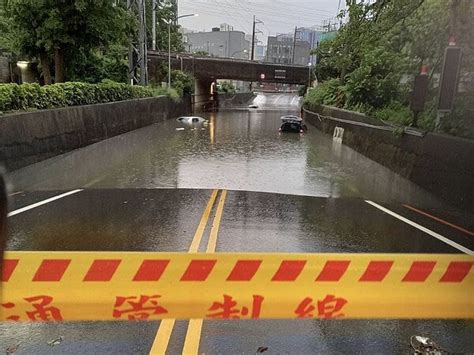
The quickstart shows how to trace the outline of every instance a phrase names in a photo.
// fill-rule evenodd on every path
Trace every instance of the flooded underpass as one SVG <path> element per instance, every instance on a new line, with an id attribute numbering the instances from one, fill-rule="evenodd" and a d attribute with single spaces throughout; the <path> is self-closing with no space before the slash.
<path id="1" fill-rule="evenodd" d="M 227 191 L 216 247 L 217 252 L 249 252 L 424 253 L 461 253 L 459 246 L 473 250 L 473 237 L 404 207 L 409 206 L 447 220 L 468 230 L 474 230 L 474 218 L 446 204 L 407 180 L 320 132 L 310 125 L 307 134 L 279 134 L 280 115 L 299 113 L 300 98 L 291 94 L 261 94 L 253 101 L 258 108 L 243 107 L 203 115 L 207 124 L 186 125 L 173 119 L 106 140 L 21 169 L 11 173 L 11 211 L 23 211 L 10 217 L 10 234 L 8 245 L 9 250 L 133 251 L 187 251 L 212 190 Z M 255 353 L 259 347 L 267 347 L 269 353 L 404 353 L 410 351 L 409 342 L 412 335 L 427 335 L 451 352 L 474 352 L 473 321 L 355 320 L 322 321 L 318 320 L 242 320 L 220 322 L 204 321 L 199 342 L 199 353 Z M 19 344 L 16 353 L 148 353 L 156 339 L 160 321 L 142 323 L 120 322 L 90 322 L 34 324 L 0 324 L 0 343 L 5 348 Z M 167 353 L 181 353 L 186 342 L 187 321 L 176 321 L 168 341 Z M 366 200 L 376 203 L 447 238 L 451 243 L 436 238 L 368 204 Z M 41 202 L 71 192 L 75 192 L 48 203 Z M 61 339 L 57 346 L 51 347 L 47 341 Z M 206 236 L 198 250 L 205 252 Z"/>

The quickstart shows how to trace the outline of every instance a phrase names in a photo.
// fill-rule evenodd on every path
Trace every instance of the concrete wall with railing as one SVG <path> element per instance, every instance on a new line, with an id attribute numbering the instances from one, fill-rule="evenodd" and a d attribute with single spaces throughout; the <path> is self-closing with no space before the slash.
<path id="1" fill-rule="evenodd" d="M 373 124 L 372 119 L 367 119 L 357 113 L 322 106 L 312 111 L 302 110 L 305 120 L 325 133 L 333 135 L 337 127 L 343 128 L 342 143 L 363 154 L 369 158 L 389 168 L 393 171 L 407 178 L 428 191 L 450 203 L 460 208 L 474 213 L 474 141 L 446 135 L 412 130 L 406 130 L 403 134 L 395 128 L 380 124 Z"/>
<path id="2" fill-rule="evenodd" d="M 161 97 L 130 100 L 111 103 L 69 107 L 57 109 L 1 115 L 0 120 L 0 164 L 4 164 L 9 171 L 14 170 L 69 151 L 164 120 L 178 117 L 191 112 L 191 100 L 189 96 L 185 97 L 181 102 L 175 102 L 171 98 L 163 96 Z"/>

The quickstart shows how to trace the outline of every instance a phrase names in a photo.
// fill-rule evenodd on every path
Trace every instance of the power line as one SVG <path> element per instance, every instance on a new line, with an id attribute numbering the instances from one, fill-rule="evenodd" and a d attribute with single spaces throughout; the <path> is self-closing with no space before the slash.
<path id="1" fill-rule="evenodd" d="M 260 15 L 257 16 L 266 22 L 288 24 L 294 27 L 294 24 L 299 22 L 300 24 L 304 23 L 308 25 L 314 25 L 318 23 L 322 23 L 327 18 L 323 19 L 301 19 L 301 18 L 293 20 L 287 20 L 289 21 L 282 20 L 282 17 L 275 15 L 271 15 L 267 14 L 262 16 Z M 222 16 L 222 12 L 218 10 L 205 8 L 196 6 L 191 6 L 187 5 L 186 8 L 188 9 L 192 9 L 193 11 L 197 11 L 201 13 L 207 13 Z M 221 9 L 228 14 L 228 15 L 234 19 L 236 19 L 235 16 L 229 14 L 226 8 Z M 242 17 L 240 14 L 239 18 L 242 19 Z M 246 27 L 245 25 L 241 27 Z"/>
<path id="2" fill-rule="evenodd" d="M 308 7 L 297 3 L 297 2 L 293 0 L 291 3 L 291 8 L 293 9 L 297 8 L 302 10 L 306 12 L 317 12 L 326 13 L 330 16 L 333 12 L 328 10 L 324 10 L 319 8 L 312 7 Z M 267 3 L 269 4 L 259 4 L 247 1 L 247 3 L 251 6 L 260 6 L 266 8 L 267 10 L 270 5 L 272 9 L 273 8 L 279 9 L 281 10 L 288 11 L 289 8 L 283 4 L 276 3 L 273 1 Z"/>
<path id="3" fill-rule="evenodd" d="M 318 13 L 315 11 L 299 11 L 293 8 L 290 12 L 288 9 L 276 8 L 272 5 L 271 9 L 267 6 L 254 4 L 250 4 L 250 7 L 245 11 L 249 11 L 256 14 L 261 17 L 269 15 L 268 14 L 280 16 L 284 18 L 292 17 L 296 19 L 300 19 L 304 18 L 310 21 L 314 21 L 315 18 L 327 18 L 329 15 L 322 13 Z M 213 0 L 213 4 L 208 2 L 196 1 L 185 5 L 195 5 L 209 7 L 209 6 L 215 9 L 225 7 L 237 10 L 235 6 L 215 0 Z"/>
<path id="4" fill-rule="evenodd" d="M 222 19 L 222 12 L 217 10 L 205 9 L 198 7 L 190 6 L 192 7 L 186 7 L 186 9 L 204 14 L 213 15 L 213 17 Z M 259 16 L 261 18 L 267 23 L 272 23 L 289 25 L 289 26 L 293 27 L 296 21 L 282 21 L 280 17 L 274 16 L 268 16 L 263 18 Z M 300 20 L 300 27 L 305 27 L 309 26 L 310 27 L 316 25 L 322 25 L 322 20 L 317 23 L 311 21 L 305 20 L 303 24 Z M 237 21 L 236 16 L 231 15 L 226 11 L 229 17 Z M 239 24 L 249 33 L 248 28 L 246 30 L 246 26 L 242 26 L 242 24 Z"/>

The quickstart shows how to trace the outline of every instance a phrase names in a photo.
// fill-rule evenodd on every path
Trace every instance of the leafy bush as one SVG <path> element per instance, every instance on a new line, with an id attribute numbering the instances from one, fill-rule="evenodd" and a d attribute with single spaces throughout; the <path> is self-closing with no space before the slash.
<path id="1" fill-rule="evenodd" d="M 119 45 L 113 45 L 103 53 L 96 51 L 90 51 L 82 49 L 74 51 L 68 55 L 68 61 L 70 64 L 67 68 L 67 78 L 71 81 L 77 81 L 93 83 L 98 83 L 105 79 L 109 79 L 117 82 L 128 83 L 128 63 L 127 59 L 128 51 L 128 47 Z"/>
<path id="2" fill-rule="evenodd" d="M 391 122 L 405 126 L 409 126 L 412 125 L 413 119 L 413 115 L 410 109 L 399 102 L 394 102 L 387 106 L 373 112 L 373 116 L 381 120 Z"/>
<path id="3" fill-rule="evenodd" d="M 224 81 L 222 82 L 216 86 L 219 93 L 224 93 L 235 94 L 237 90 L 236 89 L 236 88 L 232 83 L 227 81 Z"/>
<path id="4" fill-rule="evenodd" d="M 307 85 L 303 85 L 299 87 L 298 92 L 298 96 L 300 96 L 304 97 L 308 89 L 308 86 Z"/>
<path id="5" fill-rule="evenodd" d="M 84 105 L 119 101 L 131 99 L 167 95 L 176 100 L 181 96 L 174 90 L 169 90 L 162 88 L 155 88 L 139 86 L 132 86 L 107 80 L 105 80 L 97 84 L 93 84 L 78 82 L 69 82 L 43 86 L 36 84 L 0 84 L 0 111 L 32 110 L 56 108 L 70 106 Z"/>
<path id="6" fill-rule="evenodd" d="M 175 89 L 171 88 L 172 89 L 162 89 L 162 91 L 164 90 L 167 94 L 173 101 L 178 102 L 180 101 L 181 97 L 177 91 Z"/>
<path id="7" fill-rule="evenodd" d="M 351 109 L 360 104 L 377 109 L 388 106 L 394 99 L 397 100 L 402 94 L 399 85 L 401 74 L 397 68 L 400 60 L 392 53 L 390 53 L 381 48 L 375 48 L 365 54 L 359 67 L 352 72 L 348 77 L 347 84 L 347 98 L 346 107 Z"/>
<path id="8" fill-rule="evenodd" d="M 185 94 L 192 94 L 194 90 L 194 78 L 190 75 L 182 71 L 178 70 L 172 70 L 171 75 L 171 84 L 172 88 L 174 88 L 181 97 Z"/>
<path id="9" fill-rule="evenodd" d="M 328 105 L 332 106 L 343 107 L 346 99 L 345 87 L 340 85 L 340 81 L 337 79 L 332 79 L 322 83 L 315 88 L 310 90 L 309 91 L 304 100 L 304 106 L 310 110 L 314 108 L 319 105 Z"/>

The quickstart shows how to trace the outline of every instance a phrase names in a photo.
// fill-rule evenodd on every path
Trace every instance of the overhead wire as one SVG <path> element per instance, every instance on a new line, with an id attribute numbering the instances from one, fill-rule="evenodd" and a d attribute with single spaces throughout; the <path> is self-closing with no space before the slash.
<path id="1" fill-rule="evenodd" d="M 272 8 L 282 10 L 286 12 L 288 11 L 288 7 L 287 4 L 278 3 L 273 0 L 271 1 L 266 2 L 268 3 L 261 3 L 261 4 L 254 2 L 248 1 L 244 1 L 250 6 L 261 7 L 265 9 L 268 9 L 270 5 L 271 7 Z M 334 11 L 319 9 L 321 8 L 309 7 L 305 6 L 297 3 L 297 2 L 293 0 L 290 4 L 294 7 L 293 10 L 298 10 L 298 9 L 302 10 L 303 13 L 314 12 L 326 13 L 328 15 L 332 15 Z M 242 1 L 236 0 L 237 3 L 240 3 Z"/>
<path id="2" fill-rule="evenodd" d="M 256 4 L 250 3 L 247 7 L 246 11 L 257 14 L 262 17 L 270 15 L 274 17 L 277 16 L 281 19 L 284 18 L 288 19 L 289 17 L 300 20 L 305 19 L 309 21 L 314 21 L 317 19 L 325 19 L 329 17 L 329 14 L 319 13 L 316 11 L 307 11 L 303 12 L 293 9 L 289 13 L 288 9 L 275 8 L 274 6 L 269 7 Z M 237 10 L 237 8 L 235 4 L 224 3 L 220 1 L 213 0 L 212 4 L 208 1 L 203 2 L 203 1 L 182 2 L 182 6 L 189 6 L 191 5 L 209 7 L 216 8 L 214 7 L 220 8 L 224 7 L 232 9 Z M 236 4 L 242 8 L 242 4 L 239 2 Z"/>
<path id="3" fill-rule="evenodd" d="M 250 9 L 246 6 L 245 6 L 238 1 L 236 1 L 236 3 L 239 7 L 245 11 L 250 14 L 252 13 Z M 260 24 L 268 31 L 268 35 L 271 35 L 271 30 L 264 24 L 266 23 L 262 21 L 258 24 Z"/>
<path id="4" fill-rule="evenodd" d="M 268 23 L 272 23 L 288 25 L 290 28 L 294 28 L 295 22 L 283 21 L 276 19 L 271 18 L 267 18 L 266 21 Z M 193 8 L 193 11 L 198 11 L 203 14 L 213 15 L 213 16 L 217 18 L 222 17 L 222 12 L 212 12 L 212 10 L 208 10 L 204 11 L 201 9 L 197 8 Z M 307 22 L 302 24 L 302 26 L 313 26 L 316 24 L 313 22 Z M 235 17 L 233 16 L 228 16 L 231 18 L 235 19 Z M 246 32 L 250 33 L 252 31 L 246 30 Z"/>
<path id="5" fill-rule="evenodd" d="M 322 23 L 322 19 L 318 21 L 314 19 L 295 19 L 295 21 L 290 21 L 292 20 L 287 21 L 283 20 L 280 16 L 274 15 L 269 15 L 267 14 L 263 16 L 258 16 L 266 21 L 265 22 L 285 24 L 292 26 L 299 22 L 304 22 L 304 25 L 310 25 L 308 26 L 317 25 L 318 23 Z M 229 16 L 237 21 L 236 17 L 230 14 L 227 10 L 229 8 L 221 7 L 221 11 L 217 10 L 213 7 L 209 8 L 210 7 L 204 7 L 196 5 L 186 5 L 186 9 L 187 8 L 194 11 L 198 11 L 201 13 L 205 13 L 220 16 L 222 16 L 222 11 L 228 14 Z"/>

